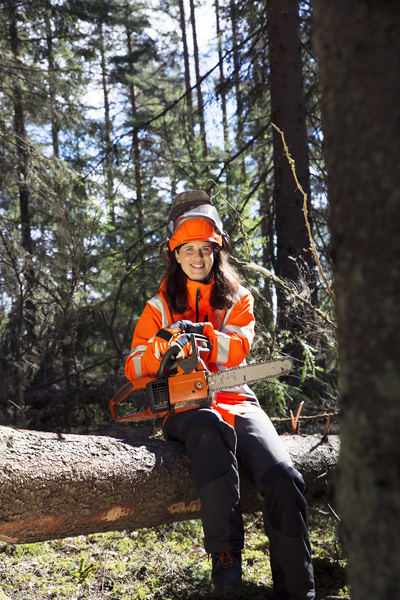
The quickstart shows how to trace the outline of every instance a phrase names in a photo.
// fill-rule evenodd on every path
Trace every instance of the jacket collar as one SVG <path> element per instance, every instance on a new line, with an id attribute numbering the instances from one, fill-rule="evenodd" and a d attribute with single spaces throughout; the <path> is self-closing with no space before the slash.
<path id="1" fill-rule="evenodd" d="M 200 291 L 200 295 L 202 299 L 204 299 L 210 296 L 213 282 L 213 276 L 209 284 L 207 284 L 197 281 L 187 279 L 187 287 L 189 294 L 189 298 L 196 296 L 198 288 Z"/>

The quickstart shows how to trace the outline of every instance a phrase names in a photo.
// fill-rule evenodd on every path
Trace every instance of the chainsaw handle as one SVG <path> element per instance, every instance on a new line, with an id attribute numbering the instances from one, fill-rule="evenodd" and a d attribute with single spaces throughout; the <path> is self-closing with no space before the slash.
<path id="1" fill-rule="evenodd" d="M 131 381 L 130 381 L 124 385 L 110 401 L 110 409 L 113 420 L 120 422 L 125 421 L 134 421 L 145 420 L 155 418 L 152 414 L 149 408 L 141 412 L 123 416 L 118 415 L 116 406 L 123 400 L 133 392 L 140 389 L 144 389 L 149 382 L 153 381 L 153 378 L 146 377 Z M 168 413 L 166 411 L 165 413 L 155 415 L 158 417 Z"/>
<path id="2" fill-rule="evenodd" d="M 165 377 L 165 372 L 167 368 L 174 366 L 174 364 L 169 364 L 170 360 L 177 356 L 182 348 L 177 345 L 172 345 L 162 357 L 161 361 L 160 366 L 156 374 L 156 379 L 160 379 Z"/>
<path id="3" fill-rule="evenodd" d="M 188 373 L 195 369 L 199 362 L 199 356 L 198 352 L 204 351 L 209 352 L 212 350 L 212 346 L 208 337 L 200 334 L 191 334 L 192 355 L 192 359 L 183 359 L 185 365 L 187 361 L 191 361 L 184 370 Z M 173 344 L 163 356 L 161 360 L 160 366 L 156 374 L 156 378 L 159 379 L 165 377 L 166 368 L 173 368 L 177 366 L 177 361 L 172 362 L 173 358 L 179 354 L 181 347 Z M 199 346 L 197 345 L 197 341 L 202 344 Z"/>

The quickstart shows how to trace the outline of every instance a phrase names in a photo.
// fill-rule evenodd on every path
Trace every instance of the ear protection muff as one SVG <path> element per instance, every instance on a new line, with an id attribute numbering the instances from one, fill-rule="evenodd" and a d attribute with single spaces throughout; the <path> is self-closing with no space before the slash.
<path id="1" fill-rule="evenodd" d="M 159 258 L 162 260 L 166 261 L 170 261 L 171 259 L 171 251 L 169 247 L 169 240 L 166 236 L 162 241 L 159 246 Z"/>
<path id="2" fill-rule="evenodd" d="M 223 229 L 221 233 L 223 245 L 222 243 L 222 248 L 225 252 L 230 253 L 231 251 L 231 243 L 229 234 L 224 230 Z"/>

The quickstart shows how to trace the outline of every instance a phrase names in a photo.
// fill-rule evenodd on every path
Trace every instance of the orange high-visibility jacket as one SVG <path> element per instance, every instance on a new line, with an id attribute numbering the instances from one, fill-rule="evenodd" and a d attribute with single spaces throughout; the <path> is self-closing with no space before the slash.
<path id="1" fill-rule="evenodd" d="M 239 286 L 232 307 L 226 310 L 215 310 L 211 308 L 209 302 L 212 284 L 205 284 L 187 279 L 188 297 L 188 310 L 182 314 L 174 314 L 169 310 L 164 293 L 164 282 L 160 288 L 159 293 L 148 301 L 134 331 L 131 352 L 126 362 L 125 374 L 131 380 L 147 376 L 154 377 L 161 363 L 154 355 L 152 349 L 153 338 L 159 330 L 181 319 L 189 320 L 195 323 L 208 322 L 212 324 L 214 329 L 210 338 L 212 349 L 210 353 L 201 352 L 201 357 L 210 371 L 214 372 L 245 364 L 245 358 L 249 352 L 254 335 L 253 297 L 243 286 Z M 243 386 L 234 390 L 221 391 L 215 396 L 212 408 L 218 411 L 226 421 L 234 425 L 234 414 L 250 411 L 261 411 L 255 396 L 248 386 Z"/>

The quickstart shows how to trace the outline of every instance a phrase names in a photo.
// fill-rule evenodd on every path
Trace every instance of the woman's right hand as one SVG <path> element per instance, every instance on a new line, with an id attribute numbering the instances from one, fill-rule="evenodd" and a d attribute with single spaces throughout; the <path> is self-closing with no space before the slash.
<path id="1" fill-rule="evenodd" d="M 182 332 L 182 329 L 175 323 L 170 326 L 162 329 L 154 336 L 152 347 L 153 353 L 157 360 L 160 360 L 164 354 L 168 351 L 171 346 L 176 345 L 182 348 L 176 358 L 186 358 L 191 352 L 191 340 L 190 336 Z"/>
<path id="2" fill-rule="evenodd" d="M 163 355 L 167 352 L 170 347 L 170 342 L 175 334 L 181 334 L 181 331 L 175 324 L 170 327 L 166 327 L 158 331 L 158 333 L 154 336 L 152 344 L 152 349 L 153 353 L 157 360 L 160 360 Z"/>

